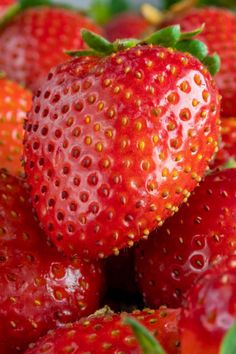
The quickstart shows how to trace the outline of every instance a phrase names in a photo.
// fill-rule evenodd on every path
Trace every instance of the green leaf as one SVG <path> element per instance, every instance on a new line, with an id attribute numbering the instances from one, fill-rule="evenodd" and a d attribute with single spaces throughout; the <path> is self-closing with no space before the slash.
<path id="1" fill-rule="evenodd" d="M 145 43 L 149 44 L 153 44 L 162 46 L 167 47 L 173 47 L 179 41 L 181 34 L 179 25 L 174 25 L 176 26 L 171 26 L 155 32 L 145 39 L 144 40 Z"/>
<path id="2" fill-rule="evenodd" d="M 112 16 L 113 15 L 123 12 L 128 11 L 130 8 L 129 1 L 125 0 L 110 0 L 110 4 L 109 4 L 111 12 Z"/>
<path id="3" fill-rule="evenodd" d="M 203 32 L 204 28 L 205 28 L 205 24 L 202 24 L 202 26 L 198 28 L 191 32 L 185 32 L 181 33 L 180 41 L 181 40 L 187 40 L 192 38 L 198 35 Z"/>
<path id="4" fill-rule="evenodd" d="M 126 317 L 124 323 L 130 325 L 134 333 L 134 334 L 140 345 L 144 354 L 167 354 L 155 338 L 146 328 L 133 318 L 131 317 Z"/>
<path id="5" fill-rule="evenodd" d="M 139 45 L 140 41 L 136 39 L 130 38 L 129 39 L 117 40 L 113 43 L 114 51 L 116 52 L 130 48 L 135 47 L 138 43 Z"/>
<path id="6" fill-rule="evenodd" d="M 48 0 L 19 0 L 19 2 L 21 9 L 25 9 L 30 7 L 41 6 L 48 6 L 52 4 L 52 1 Z"/>
<path id="7" fill-rule="evenodd" d="M 236 352 L 236 321 L 231 327 L 224 337 L 220 348 L 220 354 L 235 354 Z"/>
<path id="8" fill-rule="evenodd" d="M 187 52 L 191 54 L 197 58 L 201 61 L 203 61 L 207 55 L 208 53 L 208 49 L 206 45 L 202 42 L 198 40 L 185 40 L 178 43 L 177 42 L 176 49 L 183 52 Z"/>
<path id="9" fill-rule="evenodd" d="M 203 61 L 203 63 L 207 68 L 213 77 L 218 71 L 219 73 L 221 62 L 220 57 L 216 54 L 215 54 L 211 56 L 207 56 Z"/>
<path id="10" fill-rule="evenodd" d="M 66 54 L 70 56 L 71 57 L 77 57 L 94 56 L 103 56 L 102 53 L 92 50 L 84 50 L 74 51 L 70 51 L 66 50 L 65 53 Z"/>
<path id="11" fill-rule="evenodd" d="M 103 25 L 112 17 L 111 10 L 107 4 L 107 3 L 101 0 L 96 0 L 94 1 L 93 1 L 87 13 L 95 22 L 101 25 Z"/>
<path id="12" fill-rule="evenodd" d="M 84 29 L 80 32 L 82 33 L 82 37 L 85 43 L 92 49 L 97 52 L 100 52 L 106 54 L 110 54 L 113 52 L 114 48 L 113 44 L 104 38 L 90 31 Z"/>
<path id="13" fill-rule="evenodd" d="M 5 12 L 4 16 L 0 18 L 0 28 L 4 27 L 6 24 L 10 22 L 12 18 L 16 16 L 21 10 L 20 4 L 18 3 L 15 4 L 9 7 L 7 11 Z"/>
<path id="14" fill-rule="evenodd" d="M 221 166 L 223 170 L 224 169 L 227 169 L 236 168 L 236 159 L 234 158 L 230 158 L 228 161 Z"/>

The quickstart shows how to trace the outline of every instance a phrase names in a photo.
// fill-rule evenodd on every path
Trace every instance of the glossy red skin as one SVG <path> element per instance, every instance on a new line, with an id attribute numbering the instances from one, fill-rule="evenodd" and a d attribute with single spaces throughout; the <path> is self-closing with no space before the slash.
<path id="1" fill-rule="evenodd" d="M 133 335 L 131 328 L 123 323 L 124 318 L 128 315 L 133 317 L 140 322 L 154 334 L 168 354 L 180 354 L 180 350 L 178 330 L 178 323 L 180 310 L 164 309 L 154 311 L 146 309 L 142 311 L 137 310 L 130 314 L 122 313 L 121 315 L 115 314 L 98 315 L 91 316 L 87 319 L 83 319 L 78 323 L 73 324 L 67 329 L 59 329 L 50 333 L 39 341 L 33 349 L 29 349 L 25 354 L 38 354 L 42 353 L 49 354 L 61 354 L 65 353 L 65 348 L 74 348 L 73 354 L 83 354 L 89 352 L 93 353 L 96 347 L 96 354 L 100 354 L 104 353 L 111 354 L 117 354 L 123 352 L 127 354 L 142 354 L 141 349 Z"/>
<path id="2" fill-rule="evenodd" d="M 180 53 L 158 47 L 141 46 L 103 58 L 80 58 L 55 68 L 38 93 L 26 125 L 25 148 L 25 168 L 30 186 L 33 202 L 44 229 L 59 249 L 71 254 L 75 252 L 84 257 L 97 258 L 119 253 L 119 249 L 132 246 L 134 242 L 148 235 L 150 231 L 178 209 L 178 205 L 184 200 L 195 187 L 205 171 L 209 160 L 217 147 L 219 110 L 219 97 L 215 85 L 207 71 L 195 58 L 187 57 Z M 187 108 L 192 115 L 188 121 L 180 114 Z M 190 92 L 185 92 L 180 89 L 185 81 L 189 82 Z M 199 104 L 194 107 L 191 102 L 196 98 Z M 203 98 L 205 89 L 208 93 L 208 98 Z M 160 84 L 161 76 L 164 81 Z"/>
<path id="3" fill-rule="evenodd" d="M 196 280 L 197 277 L 205 272 L 211 264 L 220 261 L 221 258 L 236 251 L 236 232 L 235 228 L 236 210 L 236 169 L 229 169 L 207 176 L 205 180 L 193 193 L 186 204 L 181 207 L 178 213 L 166 221 L 162 228 L 153 232 L 148 241 L 141 243 L 136 251 L 136 273 L 139 286 L 144 298 L 146 305 L 156 308 L 164 304 L 173 307 L 180 307 L 183 303 L 185 294 Z"/>
<path id="4" fill-rule="evenodd" d="M 106 24 L 105 29 L 105 35 L 107 39 L 113 42 L 117 39 L 128 38 L 141 38 L 150 31 L 150 24 L 138 13 L 132 12 L 123 13 L 119 14 L 111 19 L 111 21 Z"/>
<path id="5" fill-rule="evenodd" d="M 23 123 L 26 118 L 26 113 L 31 109 L 32 103 L 32 96 L 31 92 L 25 89 L 16 83 L 4 78 L 0 80 L 0 88 L 1 86 L 0 95 L 0 142 L 1 146 L 0 151 L 0 168 L 6 168 L 11 174 L 18 175 L 24 172 L 21 160 L 23 152 Z"/>
<path id="6" fill-rule="evenodd" d="M 180 326 L 181 334 L 181 354 L 210 354 L 218 354 L 221 342 L 228 329 L 232 326 L 236 319 L 236 256 L 231 256 L 217 266 L 210 269 L 201 277 L 193 288 L 189 292 L 186 303 L 181 312 Z"/>
<path id="7" fill-rule="evenodd" d="M 31 342 L 36 340 L 50 329 L 78 319 L 95 311 L 100 305 L 100 301 L 104 286 L 102 269 L 98 263 L 84 263 L 76 257 L 70 260 L 59 254 L 53 246 L 47 241 L 45 236 L 40 229 L 32 213 L 31 207 L 28 201 L 28 195 L 24 187 L 24 182 L 18 178 L 10 176 L 1 169 L 0 174 L 0 230 L 1 234 L 0 243 L 0 282 L 1 286 L 0 299 L 0 354 L 12 354 L 22 352 Z"/>
<path id="8" fill-rule="evenodd" d="M 236 45 L 236 40 L 235 36 L 236 28 L 236 15 L 229 10 L 211 7 L 204 8 L 191 10 L 189 13 L 181 17 L 176 18 L 175 23 L 181 24 L 181 29 L 185 31 L 189 31 L 201 26 L 204 22 L 205 26 L 204 31 L 197 37 L 207 44 L 210 53 L 217 53 L 221 59 L 221 67 L 220 71 L 215 77 L 220 93 L 222 96 L 222 116 L 228 117 L 232 116 L 236 116 L 236 109 L 234 103 L 236 99 L 236 71 L 235 67 Z M 216 28 L 217 30 L 217 38 L 216 35 Z"/>
<path id="9" fill-rule="evenodd" d="M 82 27 L 101 34 L 101 30 L 87 18 L 77 12 L 60 8 L 40 7 L 29 9 L 14 17 L 11 21 L 0 33 L 0 70 L 4 71 L 10 78 L 25 85 L 29 88 L 34 91 L 39 87 L 44 78 L 52 67 L 69 59 L 64 50 L 77 50 L 85 47 L 80 31 Z"/>
<path id="10" fill-rule="evenodd" d="M 236 159 L 236 117 L 231 117 L 233 118 L 222 119 L 222 132 L 221 137 L 222 135 L 222 141 L 220 147 L 220 148 L 212 165 L 211 164 L 211 168 L 216 168 L 221 166 L 225 164 L 228 160 L 232 159 Z"/>

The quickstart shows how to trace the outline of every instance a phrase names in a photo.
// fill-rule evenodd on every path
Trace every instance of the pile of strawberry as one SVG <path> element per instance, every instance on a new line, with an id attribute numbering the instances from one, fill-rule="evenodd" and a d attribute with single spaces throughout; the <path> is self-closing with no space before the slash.
<path id="1" fill-rule="evenodd" d="M 236 111 L 234 103 L 236 96 L 236 15 L 228 10 L 211 8 L 194 9 L 170 21 L 171 25 L 154 32 L 147 20 L 128 12 L 102 29 L 78 10 L 53 4 L 47 0 L 3 1 L 0 5 L 0 284 L 0 354 L 66 354 L 98 354 L 102 353 L 131 354 L 228 354 L 236 352 L 235 336 L 236 306 Z M 101 36 L 105 32 L 113 42 Z M 214 35 L 215 27 L 219 33 L 217 40 Z"/>

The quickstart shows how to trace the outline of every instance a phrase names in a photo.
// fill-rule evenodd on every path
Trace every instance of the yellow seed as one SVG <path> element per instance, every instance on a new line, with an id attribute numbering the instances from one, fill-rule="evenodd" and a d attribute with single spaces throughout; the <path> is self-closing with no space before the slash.
<path id="1" fill-rule="evenodd" d="M 128 121 L 128 118 L 126 117 L 122 117 L 122 124 L 123 126 L 127 125 Z"/>
<path id="2" fill-rule="evenodd" d="M 141 122 L 137 122 L 135 125 L 135 127 L 139 132 L 142 128 L 142 123 Z"/>
<path id="3" fill-rule="evenodd" d="M 104 106 L 104 103 L 103 102 L 99 102 L 97 108 L 98 106 L 98 110 L 101 110 L 99 111 L 103 110 Z"/>
<path id="4" fill-rule="evenodd" d="M 85 144 L 87 145 L 91 145 L 92 141 L 92 140 L 90 136 L 87 136 L 85 139 Z"/>
<path id="5" fill-rule="evenodd" d="M 152 140 L 155 145 L 159 140 L 159 137 L 157 135 L 153 135 Z"/>
<path id="6" fill-rule="evenodd" d="M 103 148 L 103 144 L 99 142 L 99 143 L 96 144 L 96 149 L 98 152 L 102 152 Z"/>
<path id="7" fill-rule="evenodd" d="M 145 142 L 144 141 L 140 141 L 138 144 L 138 148 L 142 151 L 144 150 L 145 146 Z"/>
<path id="8" fill-rule="evenodd" d="M 99 123 L 96 123 L 94 126 L 94 130 L 97 131 L 99 131 L 101 127 Z"/>
<path id="9" fill-rule="evenodd" d="M 85 123 L 88 124 L 91 122 L 91 117 L 90 116 L 86 116 L 85 119 Z"/>
<path id="10" fill-rule="evenodd" d="M 164 168 L 162 172 L 162 177 L 167 177 L 168 175 L 168 168 Z"/>

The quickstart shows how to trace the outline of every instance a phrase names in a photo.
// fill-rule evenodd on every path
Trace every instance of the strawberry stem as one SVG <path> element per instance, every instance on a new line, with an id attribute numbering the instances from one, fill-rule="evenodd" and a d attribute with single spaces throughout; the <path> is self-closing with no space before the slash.
<path id="1" fill-rule="evenodd" d="M 132 317 L 126 317 L 124 321 L 124 323 L 130 325 L 134 334 L 140 345 L 142 349 L 143 354 L 167 354 L 164 350 L 153 335 L 142 325 Z"/>
<path id="2" fill-rule="evenodd" d="M 87 30 L 82 30 L 82 35 L 83 39 L 90 49 L 85 51 L 66 51 L 67 54 L 74 57 L 86 56 L 106 56 L 116 52 L 140 45 L 145 45 L 149 44 L 162 46 L 165 47 L 171 47 L 178 50 L 178 51 L 187 52 L 199 59 L 208 69 L 211 74 L 214 75 L 219 71 L 220 65 L 220 60 L 218 55 L 208 56 L 208 47 L 202 42 L 193 38 L 204 30 L 204 25 L 191 32 L 184 32 L 182 33 L 179 25 L 173 25 L 175 26 L 170 26 L 155 32 L 143 40 L 131 39 L 125 39 L 117 40 L 112 43 L 100 36 Z"/>
<path id="3" fill-rule="evenodd" d="M 235 354 L 236 352 L 236 322 L 235 322 L 228 331 L 225 335 L 222 341 L 220 349 L 220 354 Z"/>

